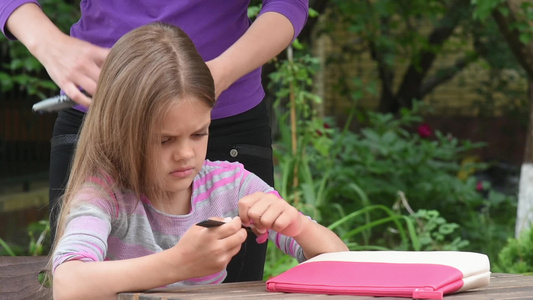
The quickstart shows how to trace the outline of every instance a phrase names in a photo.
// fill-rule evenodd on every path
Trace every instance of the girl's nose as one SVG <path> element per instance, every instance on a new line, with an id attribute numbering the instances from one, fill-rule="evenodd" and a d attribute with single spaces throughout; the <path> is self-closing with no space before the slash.
<path id="1" fill-rule="evenodd" d="M 192 157 L 193 157 L 194 153 L 190 144 L 186 142 L 184 142 L 176 145 L 176 147 L 173 152 L 173 159 L 177 161 L 179 160 L 188 159 Z"/>

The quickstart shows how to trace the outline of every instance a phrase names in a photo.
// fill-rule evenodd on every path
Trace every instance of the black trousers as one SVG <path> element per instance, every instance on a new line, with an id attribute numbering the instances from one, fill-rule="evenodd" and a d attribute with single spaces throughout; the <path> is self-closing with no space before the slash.
<path id="1" fill-rule="evenodd" d="M 270 185 L 274 187 L 271 130 L 266 105 L 263 101 L 251 110 L 235 116 L 211 121 L 209 132 L 209 138 L 207 156 L 208 160 L 217 160 L 238 161 L 244 164 L 245 168 L 257 175 Z M 55 237 L 55 231 L 58 214 L 58 202 L 64 191 L 70 171 L 70 165 L 76 145 L 77 138 L 85 114 L 73 109 L 60 111 L 56 120 L 51 143 L 49 200 L 50 204 L 50 221 L 52 232 L 52 241 Z M 225 282 L 249 281 L 262 280 L 266 251 L 266 244 L 256 244 L 254 235 L 249 235 L 247 240 L 242 246 L 240 251 L 232 260 L 227 268 L 228 274 Z"/>

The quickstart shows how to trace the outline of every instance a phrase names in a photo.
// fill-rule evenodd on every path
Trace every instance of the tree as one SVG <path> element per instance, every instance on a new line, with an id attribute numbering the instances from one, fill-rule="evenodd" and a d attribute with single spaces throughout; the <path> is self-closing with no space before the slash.
<path id="1" fill-rule="evenodd" d="M 369 50 L 372 58 L 375 62 L 381 87 L 378 109 L 383 112 L 397 112 L 402 107 L 412 107 L 413 101 L 422 99 L 439 85 L 449 80 L 471 63 L 479 59 L 479 52 L 467 50 L 466 40 L 477 36 L 471 35 L 471 14 L 472 8 L 468 0 L 440 1 L 436 0 L 362 1 L 340 1 L 330 4 L 331 17 L 339 22 L 332 22 L 327 29 L 331 32 L 339 29 L 347 31 L 355 37 L 344 41 L 335 40 L 344 54 L 337 56 L 342 58 Z M 450 51 L 463 52 L 454 63 L 435 72 L 430 72 L 439 55 Z M 407 63 L 407 68 L 403 74 L 398 71 L 398 65 Z M 458 30 L 458 28 L 470 28 L 469 30 Z"/>
<path id="2" fill-rule="evenodd" d="M 366 83 L 372 76 L 379 87 L 378 111 L 397 113 L 401 107 L 411 108 L 414 101 L 421 100 L 441 85 L 452 79 L 471 64 L 477 62 L 482 58 L 492 63 L 509 64 L 512 58 L 508 47 L 502 47 L 500 33 L 493 20 L 481 22 L 477 19 L 472 18 L 474 7 L 469 0 L 403 0 L 347 1 L 343 0 L 323 1 L 311 1 L 311 6 L 322 15 L 321 21 L 310 20 L 300 37 L 303 42 L 313 41 L 309 32 L 324 33 L 330 37 L 336 50 L 328 56 L 327 63 L 340 66 L 337 88 L 344 97 L 354 99 L 361 86 L 354 85 L 354 76 L 346 73 L 342 66 L 355 60 L 363 53 L 370 53 L 375 66 L 375 73 L 363 76 Z M 338 32 L 346 33 L 339 36 Z"/>
<path id="3" fill-rule="evenodd" d="M 533 1 L 529 0 L 491 0 L 483 2 L 477 1 L 478 6 L 477 11 L 478 17 L 482 18 L 486 16 L 489 11 L 499 27 L 516 59 L 527 75 L 529 80 L 529 92 L 530 104 L 528 132 L 521 171 L 519 187 L 519 200 L 517 214 L 516 231 L 515 236 L 519 237 L 521 233 L 529 228 L 533 225 L 533 108 L 533 75 L 533 29 L 530 28 L 533 23 Z"/>

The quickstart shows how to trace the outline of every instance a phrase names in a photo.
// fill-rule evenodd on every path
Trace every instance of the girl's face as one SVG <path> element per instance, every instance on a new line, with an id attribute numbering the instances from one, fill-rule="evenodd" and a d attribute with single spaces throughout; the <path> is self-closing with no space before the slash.
<path id="1" fill-rule="evenodd" d="M 171 198 L 190 197 L 190 188 L 193 180 L 203 166 L 206 156 L 208 140 L 208 130 L 210 123 L 211 108 L 199 100 L 195 99 L 186 99 L 171 105 L 166 115 L 162 120 L 160 147 L 155 148 L 153 160 L 159 167 L 153 171 L 158 173 L 154 178 L 162 178 L 162 184 L 161 188 L 165 191 L 171 194 Z"/>

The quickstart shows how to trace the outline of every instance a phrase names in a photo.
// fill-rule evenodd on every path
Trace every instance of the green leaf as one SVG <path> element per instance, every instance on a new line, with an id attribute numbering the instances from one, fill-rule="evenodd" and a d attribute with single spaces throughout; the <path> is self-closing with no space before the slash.
<path id="1" fill-rule="evenodd" d="M 2 247 L 8 254 L 8 255 L 12 256 L 16 256 L 12 249 L 11 248 L 4 240 L 0 238 L 0 246 L 2 246 Z"/>
<path id="2" fill-rule="evenodd" d="M 519 39 L 522 44 L 526 45 L 530 43 L 532 38 L 530 33 L 527 33 L 521 32 L 519 36 Z"/>

